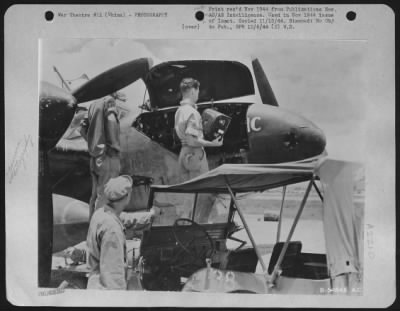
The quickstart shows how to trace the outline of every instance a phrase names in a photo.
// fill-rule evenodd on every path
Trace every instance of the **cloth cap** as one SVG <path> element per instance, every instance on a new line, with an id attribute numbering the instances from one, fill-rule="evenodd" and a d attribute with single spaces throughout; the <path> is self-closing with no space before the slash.
<path id="1" fill-rule="evenodd" d="M 104 189 L 104 193 L 107 199 L 112 202 L 113 201 L 117 201 L 121 199 L 127 195 L 131 189 L 132 187 L 132 178 L 128 175 L 122 175 L 115 178 L 110 179 L 106 184 Z"/>

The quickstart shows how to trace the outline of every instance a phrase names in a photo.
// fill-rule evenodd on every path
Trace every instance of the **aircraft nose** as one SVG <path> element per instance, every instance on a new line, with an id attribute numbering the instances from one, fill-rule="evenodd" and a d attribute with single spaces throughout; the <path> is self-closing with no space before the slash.
<path id="1" fill-rule="evenodd" d="M 321 129 L 312 124 L 303 125 L 296 127 L 291 128 L 287 133 L 283 135 L 283 143 L 286 148 L 290 151 L 290 150 L 294 151 L 298 148 L 297 152 L 300 153 L 299 157 L 309 158 L 322 153 L 325 147 L 326 143 L 326 139 L 324 134 Z"/>
<path id="2" fill-rule="evenodd" d="M 39 111 L 40 124 L 39 135 L 42 141 L 47 145 L 46 150 L 54 146 L 64 133 L 69 125 L 73 117 L 76 105 L 76 100 L 72 95 L 65 91 L 46 82 L 42 82 L 40 86 Z"/>
<path id="3" fill-rule="evenodd" d="M 310 121 L 301 116 L 288 111 L 282 108 L 266 105 L 253 105 L 249 107 L 247 114 L 247 126 L 249 142 L 249 148 L 248 159 L 250 163 L 274 163 L 296 161 L 305 159 L 319 155 L 325 150 L 326 143 L 326 139 L 323 131 Z"/>

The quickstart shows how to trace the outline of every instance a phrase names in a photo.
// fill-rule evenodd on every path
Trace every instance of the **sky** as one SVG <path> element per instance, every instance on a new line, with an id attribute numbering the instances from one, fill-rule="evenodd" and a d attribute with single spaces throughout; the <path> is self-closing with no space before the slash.
<path id="1" fill-rule="evenodd" d="M 130 60 L 143 57 L 151 58 L 155 64 L 165 61 L 189 59 L 217 59 L 237 60 L 249 65 L 252 57 L 258 57 L 268 78 L 280 107 L 301 115 L 310 120 L 323 130 L 327 139 L 327 151 L 330 156 L 337 158 L 363 162 L 365 160 L 367 91 L 365 55 L 367 47 L 364 41 L 312 40 L 142 40 L 120 39 L 92 39 L 58 38 L 49 40 L 42 40 L 40 47 L 40 79 L 61 86 L 61 82 L 53 70 L 55 65 L 65 79 L 70 80 L 86 74 L 91 78 L 110 68 Z M 139 112 L 138 106 L 142 104 L 146 86 L 139 81 L 122 90 L 127 96 L 126 104 L 131 110 Z M 77 79 L 71 86 L 76 87 L 85 80 Z"/>

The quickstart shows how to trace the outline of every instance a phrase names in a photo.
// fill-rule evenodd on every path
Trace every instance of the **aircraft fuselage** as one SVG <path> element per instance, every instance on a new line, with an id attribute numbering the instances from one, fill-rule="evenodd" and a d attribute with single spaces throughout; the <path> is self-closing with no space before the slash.
<path id="1" fill-rule="evenodd" d="M 321 130 L 312 123 L 306 119 L 277 107 L 250 103 L 231 103 L 198 103 L 199 112 L 211 107 L 230 116 L 232 120 L 224 139 L 224 143 L 222 147 L 206 149 L 210 169 L 225 163 L 268 163 L 287 162 L 305 159 L 321 154 L 325 147 L 325 138 Z M 173 133 L 175 111 L 178 107 L 173 107 L 142 113 L 130 124 L 123 120 L 121 122 L 121 174 L 138 175 L 151 178 L 155 184 L 173 184 L 178 182 L 178 158 L 180 146 Z M 62 144 L 51 152 L 51 166 L 55 184 L 54 193 L 65 195 L 87 202 L 90 196 L 90 177 L 88 161 L 89 157 L 87 153 L 77 151 L 73 154 L 60 152 L 63 148 Z M 144 185 L 134 188 L 131 205 L 131 210 L 139 210 L 147 207 L 147 189 Z M 82 138 L 75 138 L 74 144 L 86 145 Z M 58 182 L 67 171 L 71 174 L 65 177 L 64 181 Z"/>

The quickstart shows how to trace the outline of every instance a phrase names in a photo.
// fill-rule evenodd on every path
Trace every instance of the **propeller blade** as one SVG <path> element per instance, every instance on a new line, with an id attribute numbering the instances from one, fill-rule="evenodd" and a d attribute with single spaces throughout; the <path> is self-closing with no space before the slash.
<path id="1" fill-rule="evenodd" d="M 256 58 L 252 60 L 252 63 L 253 69 L 261 98 L 261 99 L 264 105 L 279 106 L 265 73 L 258 59 Z"/>
<path id="2" fill-rule="evenodd" d="M 140 78 L 143 78 L 150 68 L 152 64 L 152 60 L 147 58 L 140 58 L 117 66 L 104 72 L 85 83 L 73 92 L 72 95 L 76 98 L 78 103 L 86 102 L 109 95 L 125 87 L 134 82 Z"/>

